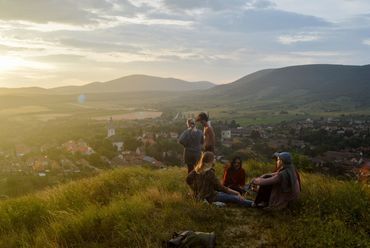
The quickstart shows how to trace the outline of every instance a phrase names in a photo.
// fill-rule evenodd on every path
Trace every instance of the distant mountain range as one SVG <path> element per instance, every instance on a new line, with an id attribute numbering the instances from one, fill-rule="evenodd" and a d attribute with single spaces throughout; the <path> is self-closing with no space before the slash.
<path id="1" fill-rule="evenodd" d="M 82 94 L 80 93 L 89 94 L 112 93 L 146 92 L 184 92 L 210 89 L 216 85 L 208 81 L 190 82 L 173 78 L 165 78 L 143 75 L 132 75 L 105 82 L 95 82 L 80 86 L 65 86 L 48 89 L 37 87 L 13 88 L 0 88 L 0 93 L 18 94 Z"/>
<path id="2" fill-rule="evenodd" d="M 165 78 L 142 75 L 132 75 L 105 82 L 96 82 L 81 86 L 69 86 L 54 88 L 49 91 L 60 94 L 101 93 L 107 93 L 130 92 L 139 92 L 146 91 L 150 92 L 155 91 L 172 91 L 179 92 L 186 91 L 205 90 L 213 87 L 215 85 L 212 83 L 203 81 L 199 82 L 190 82 L 173 78 Z"/>
<path id="3" fill-rule="evenodd" d="M 215 86 L 202 94 L 202 99 L 218 99 L 218 102 L 231 104 L 236 103 L 241 107 L 245 106 L 254 109 L 297 109 L 306 110 L 310 112 L 315 111 L 335 112 L 336 111 L 351 111 L 370 107 L 370 65 L 359 66 L 314 64 L 316 65 L 310 65 L 292 66 L 283 68 L 262 70 L 248 75 L 229 84 Z"/>
<path id="4" fill-rule="evenodd" d="M 321 98 L 326 98 L 347 97 L 357 99 L 369 98 L 370 94 L 370 65 L 361 66 L 331 65 L 318 64 L 312 65 L 293 66 L 276 69 L 269 69 L 256 72 L 239 79 L 232 83 L 223 85 L 218 85 L 207 91 L 207 95 L 213 96 L 234 98 L 235 99 L 252 99 L 256 100 L 261 99 L 311 97 L 316 99 Z"/>
<path id="5" fill-rule="evenodd" d="M 135 75 L 124 77 L 103 83 L 97 82 L 81 86 L 68 86 L 49 89 L 45 89 L 36 87 L 16 89 L 0 89 L 0 93 L 11 93 L 11 95 L 37 94 L 50 95 L 63 95 L 90 94 L 89 99 L 101 102 L 113 100 L 119 102 L 124 98 L 127 103 L 134 102 L 138 104 L 150 100 L 150 104 L 157 102 L 175 107 L 194 105 L 212 107 L 227 105 L 236 105 L 240 108 L 259 108 L 274 109 L 307 107 L 308 111 L 314 109 L 321 111 L 354 110 L 358 108 L 370 108 L 370 65 L 359 66 L 314 64 L 316 65 L 304 65 L 262 70 L 248 75 L 228 84 L 216 85 L 209 82 L 189 82 L 173 78 L 164 78 L 141 75 Z M 171 95 L 165 92 L 174 92 Z M 60 96 L 61 100 L 67 98 Z"/>

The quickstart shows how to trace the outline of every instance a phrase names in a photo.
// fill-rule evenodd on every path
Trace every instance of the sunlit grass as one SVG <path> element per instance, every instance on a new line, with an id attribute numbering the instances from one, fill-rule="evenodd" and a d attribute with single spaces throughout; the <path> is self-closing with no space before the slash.
<path id="1" fill-rule="evenodd" d="M 0 247 L 161 247 L 162 242 L 170 237 L 173 232 L 188 229 L 199 231 L 216 231 L 219 247 L 244 247 L 248 245 L 254 247 L 266 245 L 282 247 L 365 247 L 369 245 L 369 210 L 370 194 L 369 189 L 353 182 L 344 182 L 323 176 L 302 173 L 303 191 L 299 201 L 288 210 L 281 212 L 267 212 L 262 210 L 231 207 L 221 209 L 194 201 L 188 196 L 189 190 L 185 183 L 186 169 L 176 167 L 164 170 L 155 170 L 134 167 L 109 171 L 95 177 L 66 184 L 31 195 L 0 202 Z M 259 164 L 255 161 L 248 161 L 245 167 L 251 176 L 267 171 L 271 165 L 267 164 Z M 222 173 L 222 167 L 217 165 L 218 174 Z"/>

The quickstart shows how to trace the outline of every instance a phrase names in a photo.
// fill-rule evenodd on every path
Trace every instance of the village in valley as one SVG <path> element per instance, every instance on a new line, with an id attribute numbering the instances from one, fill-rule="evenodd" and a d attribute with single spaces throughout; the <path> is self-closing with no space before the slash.
<path id="1" fill-rule="evenodd" d="M 246 128 L 242 127 L 236 127 L 227 129 L 224 125 L 221 132 L 221 142 L 223 147 L 234 148 L 236 144 L 248 143 L 251 151 L 257 153 L 266 153 L 287 150 L 294 151 L 300 167 L 307 170 L 320 172 L 347 178 L 357 178 L 361 181 L 367 181 L 369 176 L 370 166 L 370 121 L 367 117 L 357 118 L 343 116 L 336 118 L 320 118 L 314 119 L 308 118 L 303 120 L 285 121 L 275 125 L 254 125 Z"/>
<path id="2" fill-rule="evenodd" d="M 177 141 L 180 134 L 185 128 L 185 119 L 193 116 L 191 114 L 176 113 L 175 115 L 165 114 L 158 118 L 124 121 L 112 118 L 93 122 L 100 127 L 94 137 L 74 137 L 59 143 L 53 142 L 31 146 L 23 144 L 17 144 L 11 149 L 0 151 L 0 174 L 22 174 L 35 175 L 39 177 L 47 177 L 51 175 L 58 177 L 95 174 L 102 170 L 125 166 L 140 165 L 145 165 L 155 168 L 163 168 L 167 166 L 181 165 L 183 148 Z M 261 159 L 268 161 L 271 154 L 277 151 L 289 150 L 294 153 L 296 166 L 304 170 L 320 172 L 343 178 L 353 178 L 368 183 L 370 164 L 370 118 L 366 116 L 341 116 L 334 118 L 307 118 L 300 120 L 285 121 L 272 125 L 257 125 L 241 126 L 234 120 L 227 121 L 213 120 L 212 125 L 216 133 L 218 147 L 216 153 L 218 161 L 225 163 L 231 156 L 239 155 L 246 159 Z"/>

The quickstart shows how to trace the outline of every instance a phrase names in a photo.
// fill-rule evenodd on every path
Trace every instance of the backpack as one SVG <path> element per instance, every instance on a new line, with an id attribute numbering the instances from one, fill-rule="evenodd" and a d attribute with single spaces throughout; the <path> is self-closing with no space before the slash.
<path id="1" fill-rule="evenodd" d="M 198 232 L 188 231 L 184 231 L 179 233 L 174 232 L 172 239 L 166 242 L 166 243 L 165 247 L 170 248 L 214 248 L 216 244 L 215 241 L 215 236 L 214 232 L 210 233 Z"/>

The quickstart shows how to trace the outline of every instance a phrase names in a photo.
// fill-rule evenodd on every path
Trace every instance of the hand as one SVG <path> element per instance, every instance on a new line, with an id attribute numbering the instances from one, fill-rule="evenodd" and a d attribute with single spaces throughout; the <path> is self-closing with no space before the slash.
<path id="1" fill-rule="evenodd" d="M 253 184 L 259 185 L 261 182 L 261 178 L 256 178 L 253 180 Z"/>
<path id="2" fill-rule="evenodd" d="M 242 201 L 246 199 L 238 192 L 238 195 L 237 195 L 240 201 L 241 200 Z"/>
<path id="3" fill-rule="evenodd" d="M 228 189 L 229 194 L 232 194 L 238 196 L 240 199 L 241 195 L 239 192 L 229 188 Z"/>

